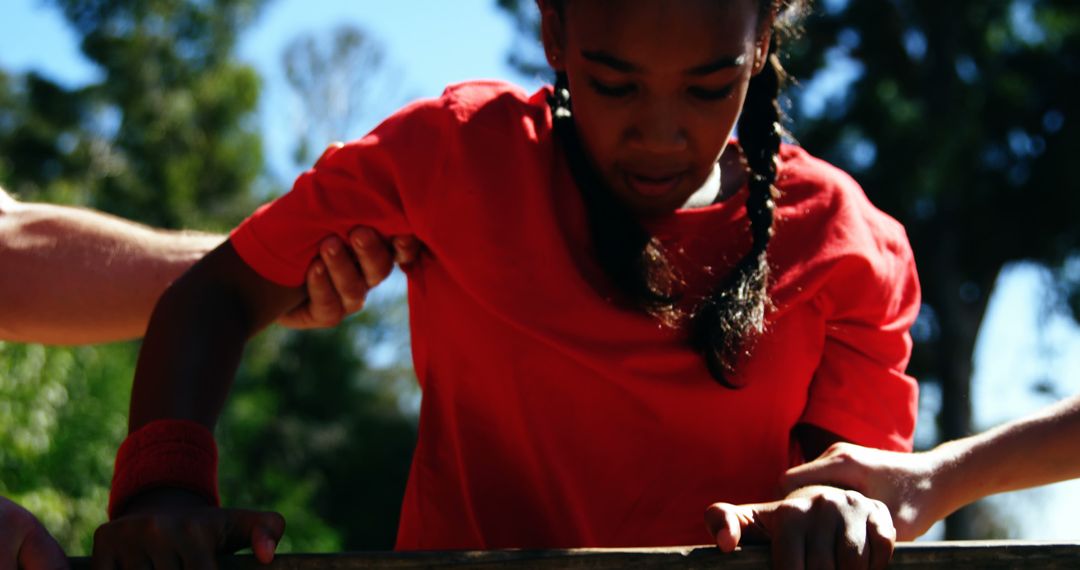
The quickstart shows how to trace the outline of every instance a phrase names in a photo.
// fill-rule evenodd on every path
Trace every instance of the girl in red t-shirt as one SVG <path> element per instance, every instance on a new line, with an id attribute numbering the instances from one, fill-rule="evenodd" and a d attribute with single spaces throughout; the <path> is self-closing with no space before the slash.
<path id="1" fill-rule="evenodd" d="M 885 506 L 856 493 L 822 486 L 778 493 L 784 470 L 842 440 L 897 450 L 911 449 L 916 384 L 903 371 L 912 348 L 907 332 L 918 308 L 918 286 L 904 229 L 871 206 L 851 178 L 780 140 L 778 36 L 806 9 L 800 0 L 692 0 L 658 1 L 540 0 L 544 46 L 558 81 L 531 97 L 506 84 L 476 82 L 450 87 L 442 97 L 407 106 L 366 137 L 328 153 L 287 195 L 258 211 L 160 300 L 136 372 L 129 437 L 119 452 L 108 523 L 96 536 L 95 557 L 125 565 L 178 557 L 196 566 L 210 554 L 202 545 L 252 544 L 260 560 L 269 561 L 284 524 L 276 515 L 217 508 L 213 428 L 246 339 L 300 300 L 304 270 L 324 237 L 363 223 L 386 235 L 414 234 L 431 253 L 408 270 L 414 363 L 424 392 L 417 449 L 404 502 L 397 547 L 405 549 L 675 545 L 711 540 L 728 552 L 746 535 L 773 539 L 774 562 L 780 566 L 884 567 L 896 536 Z"/>

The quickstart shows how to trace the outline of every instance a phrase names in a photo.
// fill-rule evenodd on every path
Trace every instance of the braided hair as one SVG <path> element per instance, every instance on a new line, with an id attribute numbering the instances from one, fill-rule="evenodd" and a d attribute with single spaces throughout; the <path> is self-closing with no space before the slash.
<path id="1" fill-rule="evenodd" d="M 780 38 L 774 33 L 764 69 L 752 78 L 737 129 L 749 177 L 749 194 L 746 205 L 752 239 L 751 248 L 706 299 L 688 313 L 678 305 L 681 281 L 659 240 L 647 232 L 628 207 L 616 198 L 590 163 L 580 141 L 573 119 L 568 80 L 565 74 L 557 73 L 551 105 L 556 139 L 562 146 L 572 175 L 582 193 L 590 232 L 599 265 L 624 298 L 670 327 L 688 322 L 691 345 L 702 355 L 713 378 L 726 387 L 739 388 L 731 379 L 739 360 L 750 353 L 753 343 L 765 329 L 765 316 L 771 305 L 768 290 L 770 272 L 766 251 L 773 232 L 776 191 L 777 163 L 783 132 L 779 95 L 785 75 L 777 52 Z M 805 0 L 759 0 L 762 18 L 776 14 L 775 32 L 789 32 L 806 9 Z M 566 0 L 555 0 L 557 8 Z"/>

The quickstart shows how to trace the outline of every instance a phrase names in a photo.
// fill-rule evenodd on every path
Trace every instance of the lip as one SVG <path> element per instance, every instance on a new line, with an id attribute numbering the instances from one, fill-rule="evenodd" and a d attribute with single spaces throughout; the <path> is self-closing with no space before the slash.
<path id="1" fill-rule="evenodd" d="M 643 196 L 654 197 L 667 195 L 675 191 L 679 186 L 686 174 L 685 170 L 672 173 L 656 174 L 647 174 L 624 171 L 624 178 L 627 186 L 635 192 Z"/>

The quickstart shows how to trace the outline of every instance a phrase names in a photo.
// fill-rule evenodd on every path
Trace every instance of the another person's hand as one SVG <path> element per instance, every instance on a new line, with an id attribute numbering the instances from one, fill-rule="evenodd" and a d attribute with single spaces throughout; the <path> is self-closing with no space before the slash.
<path id="1" fill-rule="evenodd" d="M 295 329 L 327 328 L 335 326 L 345 317 L 361 309 L 370 290 L 387 278 L 395 263 L 403 267 L 413 262 L 420 254 L 422 244 L 413 236 L 396 236 L 389 238 L 380 235 L 370 227 L 357 227 L 350 232 L 348 246 L 336 236 L 329 237 L 320 245 L 320 258 L 314 261 L 308 271 L 306 281 L 308 301 L 289 312 L 278 320 L 279 324 Z"/>
<path id="2" fill-rule="evenodd" d="M 207 506 L 202 499 L 183 491 L 172 489 L 163 489 L 142 494 L 124 514 L 103 525 L 95 532 L 92 569 L 97 570 L 181 570 L 200 570 L 217 568 L 217 557 L 251 547 L 258 562 L 265 564 L 272 562 L 277 545 L 284 533 L 285 521 L 279 513 L 239 509 L 229 509 Z"/>
<path id="3" fill-rule="evenodd" d="M 832 487 L 814 486 L 796 490 L 780 501 L 745 505 L 718 503 L 711 505 L 705 512 L 706 524 L 718 547 L 725 552 L 731 552 L 742 543 L 770 540 L 773 568 L 788 570 L 801 570 L 805 568 L 884 569 L 891 558 L 896 535 L 887 507 L 881 502 L 869 499 L 854 491 L 846 491 Z"/>
<path id="4" fill-rule="evenodd" d="M 69 568 L 67 557 L 57 542 L 31 513 L 22 507 L 6 498 L 0 496 L 0 568 L 19 568 L 25 570 L 55 570 Z"/>
<path id="5" fill-rule="evenodd" d="M 933 476 L 936 471 L 936 461 L 930 453 L 900 453 L 864 447 L 848 443 L 839 443 L 830 447 L 825 453 L 815 460 L 789 470 L 782 479 L 783 487 L 788 490 L 810 485 L 831 485 L 854 490 L 885 503 L 891 511 L 899 540 L 910 541 L 923 534 L 940 518 L 948 514 L 937 499 Z"/>

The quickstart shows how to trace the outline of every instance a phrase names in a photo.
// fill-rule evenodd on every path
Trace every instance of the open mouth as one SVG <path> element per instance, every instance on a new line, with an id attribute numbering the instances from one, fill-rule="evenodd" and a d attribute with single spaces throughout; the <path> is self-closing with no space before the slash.
<path id="1" fill-rule="evenodd" d="M 658 175 L 654 174 L 643 174 L 627 172 L 624 175 L 627 186 L 640 195 L 652 197 L 661 196 L 669 194 L 676 190 L 682 181 L 686 173 L 685 171 Z"/>

